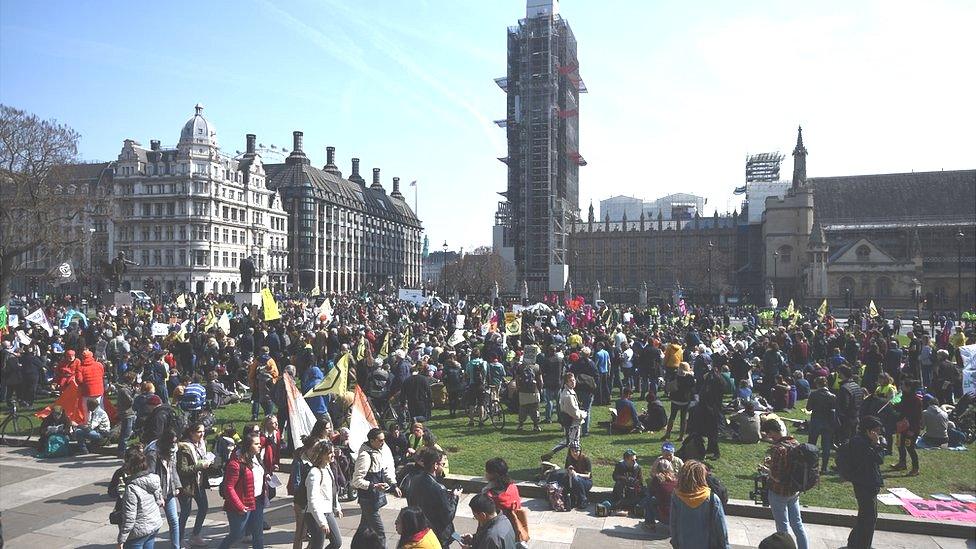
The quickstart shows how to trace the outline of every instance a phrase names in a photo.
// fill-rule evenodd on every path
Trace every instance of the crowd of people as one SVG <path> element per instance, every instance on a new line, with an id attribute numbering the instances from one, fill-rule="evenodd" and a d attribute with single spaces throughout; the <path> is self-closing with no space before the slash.
<path id="1" fill-rule="evenodd" d="M 444 487 L 449 461 L 431 427 L 434 407 L 468 415 L 470 424 L 485 421 L 484 408 L 495 400 L 517 416 L 517 431 L 559 423 L 561 440 L 541 458 L 551 501 L 568 509 L 590 509 L 599 514 L 626 511 L 642 517 L 649 530 L 667 523 L 673 547 L 728 547 L 724 508 L 729 494 L 708 463 L 722 458 L 720 443 L 769 443 L 768 458 L 757 467 L 778 531 L 768 542 L 807 547 L 798 498 L 832 468 L 852 484 L 859 515 L 847 546 L 871 547 L 884 456 L 898 452 L 899 460 L 889 468 L 917 476 L 922 469 L 915 443 L 956 446 L 972 432 L 973 395 L 963 395 L 961 346 L 976 342 L 973 327 L 944 317 L 912 321 L 904 345 L 902 320 L 855 310 L 844 323 L 810 308 L 771 318 L 758 310 L 675 306 L 590 308 L 579 300 L 549 301 L 520 311 L 520 328 L 512 333 L 501 304 L 414 305 L 383 293 L 278 299 L 279 318 L 267 320 L 259 308 L 232 305 L 216 296 L 187 295 L 149 310 L 102 306 L 84 316 L 67 300 L 24 300 L 57 326 L 50 332 L 38 323 L 6 330 L 0 355 L 2 401 L 31 407 L 37 397 L 73 395 L 44 410 L 38 450 L 45 457 L 110 445 L 124 462 L 111 484 L 120 547 L 151 547 L 165 521 L 173 547 L 206 545 L 201 535 L 211 488 L 224 500 L 227 528 L 222 549 L 248 537 L 252 546 L 262 548 L 266 505 L 282 491 L 277 476 L 283 455 L 293 459 L 285 489 L 293 499 L 296 547 L 338 547 L 344 544 L 336 521 L 353 498 L 361 513 L 351 547 L 385 547 L 387 532 L 380 512 L 390 496 L 407 498 L 394 524 L 400 547 L 525 547 L 531 526 L 504 458 L 485 461 L 485 488 L 468 503 L 479 525 L 476 532 L 456 534 L 453 523 L 461 492 Z M 635 449 L 627 449 L 614 467 L 612 494 L 604 501 L 591 501 L 593 464 L 585 449 L 596 405 L 612 408 L 609 433 L 660 433 L 661 451 L 644 477 Z M 305 392 L 321 387 L 340 364 L 346 364 L 345 385 L 305 399 L 317 419 L 309 433 L 293 437 L 288 401 L 291 384 Z M 350 395 L 358 386 L 384 422 L 368 431 L 360 447 L 350 447 Z M 239 430 L 218 421 L 221 407 L 249 400 L 251 423 Z M 808 421 L 791 420 L 782 412 L 800 407 L 810 411 Z M 551 462 L 564 449 L 568 451 L 561 467 Z M 807 444 L 793 437 L 805 429 Z"/>

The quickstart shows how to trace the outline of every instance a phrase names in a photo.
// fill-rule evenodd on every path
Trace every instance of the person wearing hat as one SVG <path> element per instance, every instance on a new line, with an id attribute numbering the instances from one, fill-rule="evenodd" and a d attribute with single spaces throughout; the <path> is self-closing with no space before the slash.
<path id="1" fill-rule="evenodd" d="M 661 455 L 652 463 L 651 470 L 655 470 L 658 461 L 667 461 L 671 462 L 674 471 L 676 472 L 680 470 L 683 465 L 683 460 L 675 455 L 675 447 L 673 443 L 666 441 L 661 445 Z"/>
<path id="2" fill-rule="evenodd" d="M 583 453 L 579 440 L 570 443 L 564 467 L 567 475 L 562 479 L 564 491 L 568 498 L 566 506 L 584 510 L 588 505 L 589 493 L 593 486 L 592 477 L 592 461 Z"/>
<path id="3" fill-rule="evenodd" d="M 644 485 L 642 471 L 637 461 L 637 453 L 632 449 L 626 449 L 623 455 L 623 459 L 616 464 L 612 475 L 614 482 L 613 492 L 611 496 L 609 511 L 624 509 L 630 512 L 641 501 Z"/>

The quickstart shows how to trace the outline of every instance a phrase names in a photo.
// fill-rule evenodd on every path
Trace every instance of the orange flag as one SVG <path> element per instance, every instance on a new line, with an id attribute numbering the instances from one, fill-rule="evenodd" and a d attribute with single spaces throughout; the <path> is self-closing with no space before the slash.
<path id="1" fill-rule="evenodd" d="M 61 396 L 51 405 L 35 413 L 35 416 L 39 418 L 45 418 L 52 412 L 53 406 L 58 405 L 62 407 L 70 420 L 76 424 L 81 425 L 87 423 L 87 412 L 80 389 L 76 382 L 72 381 L 63 388 Z M 103 404 L 110 421 L 115 424 L 117 416 L 117 411 L 110 399 L 106 396 Z"/>

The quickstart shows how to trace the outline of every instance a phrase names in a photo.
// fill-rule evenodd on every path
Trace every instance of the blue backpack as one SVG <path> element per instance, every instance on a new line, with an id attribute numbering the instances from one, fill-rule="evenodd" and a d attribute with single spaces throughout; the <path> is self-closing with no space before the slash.
<path id="1" fill-rule="evenodd" d="M 62 434 L 53 434 L 48 437 L 45 448 L 43 450 L 38 457 L 47 458 L 64 457 L 70 455 L 70 447 L 68 437 Z"/>

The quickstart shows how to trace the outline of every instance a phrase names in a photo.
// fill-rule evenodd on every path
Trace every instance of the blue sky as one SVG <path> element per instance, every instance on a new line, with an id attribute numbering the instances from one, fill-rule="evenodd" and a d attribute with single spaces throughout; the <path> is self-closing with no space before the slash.
<path id="1" fill-rule="evenodd" d="M 365 0 L 229 1 L 145 3 L 2 0 L 0 4 L 0 101 L 71 125 L 82 134 L 81 153 L 86 160 L 114 160 L 124 138 L 173 144 L 196 102 L 202 102 L 226 153 L 244 148 L 244 133 L 257 133 L 259 142 L 291 148 L 291 130 L 304 130 L 306 152 L 317 166 L 325 163 L 325 146 L 336 145 L 340 168 L 348 174 L 350 157 L 361 157 L 365 173 L 379 166 L 388 190 L 392 176 L 419 181 L 420 213 L 435 248 L 446 240 L 452 248 L 489 244 L 497 193 L 505 188 L 505 134 L 491 122 L 505 116 L 505 98 L 492 79 L 505 73 L 506 28 L 524 16 L 524 0 Z M 581 169 L 581 207 L 616 194 L 653 198 L 680 191 L 706 195 L 708 213 L 739 207 L 730 192 L 742 182 L 747 153 L 792 150 L 797 124 L 804 124 L 810 176 L 976 168 L 976 73 L 973 69 L 976 4 L 970 1 L 683 2 L 603 0 L 563 0 L 560 8 L 577 36 L 582 76 L 591 92 L 580 101 L 581 152 L 590 164 Z"/>

